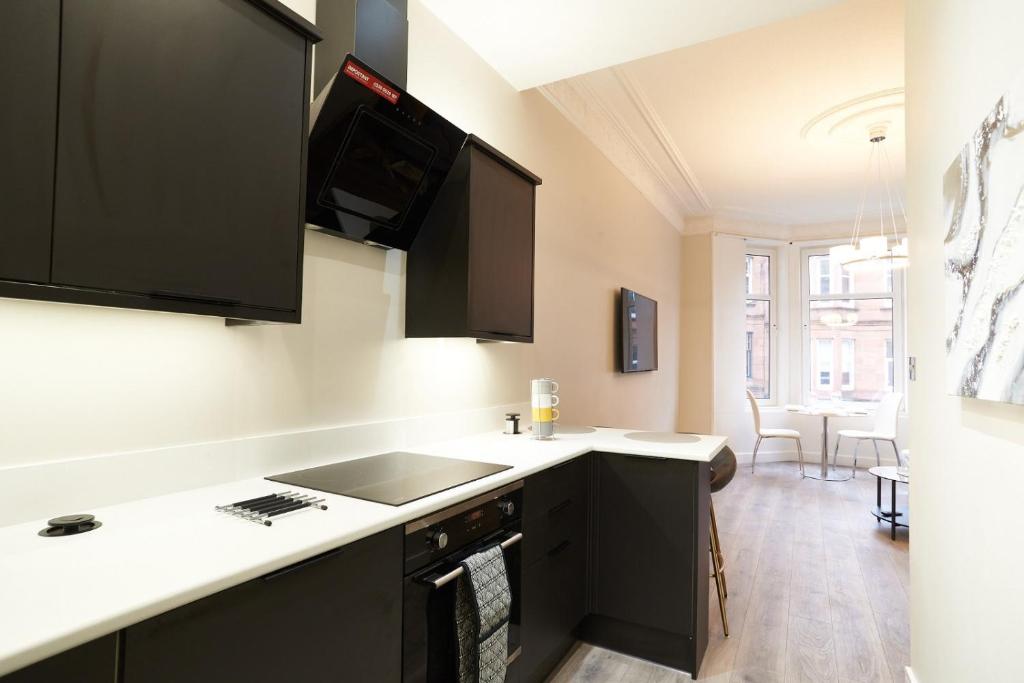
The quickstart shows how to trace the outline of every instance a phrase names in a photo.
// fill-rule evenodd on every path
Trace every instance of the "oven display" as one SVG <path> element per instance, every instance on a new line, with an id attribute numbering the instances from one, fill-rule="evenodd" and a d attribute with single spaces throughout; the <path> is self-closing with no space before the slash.
<path id="1" fill-rule="evenodd" d="M 465 515 L 463 518 L 463 527 L 468 532 L 473 532 L 482 528 L 484 523 L 485 512 L 483 508 L 478 508 Z"/>

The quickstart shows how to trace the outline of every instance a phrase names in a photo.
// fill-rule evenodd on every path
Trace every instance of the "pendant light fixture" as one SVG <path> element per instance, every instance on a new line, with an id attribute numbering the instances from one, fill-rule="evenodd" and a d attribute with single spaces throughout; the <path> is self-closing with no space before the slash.
<path id="1" fill-rule="evenodd" d="M 892 165 L 884 145 L 887 129 L 883 123 L 870 127 L 868 132 L 871 146 L 863 193 L 855 220 L 853 233 L 850 242 L 830 248 L 831 261 L 850 271 L 894 269 L 906 268 L 909 264 L 908 241 L 905 230 L 906 216 L 904 207 L 898 192 L 894 192 L 891 182 Z M 873 172 L 875 172 L 880 189 L 878 234 L 863 224 Z M 904 227 L 902 234 L 897 219 L 897 208 Z"/>

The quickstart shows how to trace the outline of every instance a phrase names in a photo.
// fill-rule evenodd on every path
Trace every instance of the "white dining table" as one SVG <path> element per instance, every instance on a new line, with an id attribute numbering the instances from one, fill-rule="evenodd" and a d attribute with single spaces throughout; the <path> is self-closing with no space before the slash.
<path id="1" fill-rule="evenodd" d="M 869 415 L 866 411 L 855 409 L 848 409 L 837 406 L 818 406 L 788 405 L 784 407 L 788 413 L 822 417 L 821 458 L 820 472 L 805 472 L 805 476 L 824 481 L 846 481 L 852 477 L 852 467 L 850 475 L 845 476 L 838 474 L 838 470 L 834 465 L 830 473 L 828 462 L 828 423 L 830 417 L 863 417 Z"/>

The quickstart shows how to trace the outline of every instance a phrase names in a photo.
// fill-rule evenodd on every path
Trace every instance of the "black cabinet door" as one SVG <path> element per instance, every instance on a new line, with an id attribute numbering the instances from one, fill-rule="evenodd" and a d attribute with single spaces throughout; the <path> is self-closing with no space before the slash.
<path id="1" fill-rule="evenodd" d="M 521 674 L 522 682 L 529 683 L 544 681 L 575 641 L 574 630 L 583 616 L 586 591 L 586 563 L 585 546 L 573 541 L 567 540 L 535 564 L 524 569 L 522 593 L 523 597 Z"/>
<path id="2" fill-rule="evenodd" d="M 49 278 L 53 194 L 60 24 L 60 0 L 4 0 L 0 5 L 0 181 L 0 279 L 45 283 Z"/>
<path id="3" fill-rule="evenodd" d="M 177 609 L 126 629 L 123 683 L 182 683 L 188 681 L 243 681 L 247 683 L 279 683 L 283 681 L 365 681 L 398 683 L 401 679 L 402 583 L 402 529 L 395 528 L 310 560 Z"/>
<path id="4" fill-rule="evenodd" d="M 469 217 L 469 242 L 468 327 L 475 332 L 522 337 L 533 337 L 534 213 L 535 185 L 475 145 L 471 149 Z"/>
<path id="5" fill-rule="evenodd" d="M 85 683 L 116 683 L 117 649 L 117 633 L 94 640 L 0 678 L 1 683 L 55 683 L 64 682 Z"/>
<path id="6" fill-rule="evenodd" d="M 58 285 L 294 311 L 298 298 L 302 229 L 301 222 L 307 46 L 305 38 L 247 0 L 89 0 L 63 3 L 59 133 L 54 225 L 52 279 Z"/>
<path id="7" fill-rule="evenodd" d="M 601 453 L 597 458 L 596 524 L 593 611 L 603 616 L 672 633 L 688 635 L 692 633 L 693 613 L 695 505 L 692 493 L 695 489 L 696 462 Z"/>
<path id="8" fill-rule="evenodd" d="M 588 558 L 589 456 L 584 456 L 531 476 L 524 483 L 523 551 L 524 555 L 521 676 L 524 683 L 544 680 L 574 642 L 574 631 L 587 612 Z"/>

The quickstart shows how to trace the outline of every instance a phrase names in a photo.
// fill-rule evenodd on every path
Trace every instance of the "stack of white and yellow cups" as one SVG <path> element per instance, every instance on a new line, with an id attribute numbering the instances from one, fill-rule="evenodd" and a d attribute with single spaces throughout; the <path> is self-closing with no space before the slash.
<path id="1" fill-rule="evenodd" d="M 548 378 L 541 378 L 531 380 L 532 433 L 533 438 L 540 439 L 552 439 L 554 435 L 554 423 L 558 418 L 559 412 L 557 408 L 559 401 L 557 394 L 558 390 L 558 384 L 555 380 Z"/>

